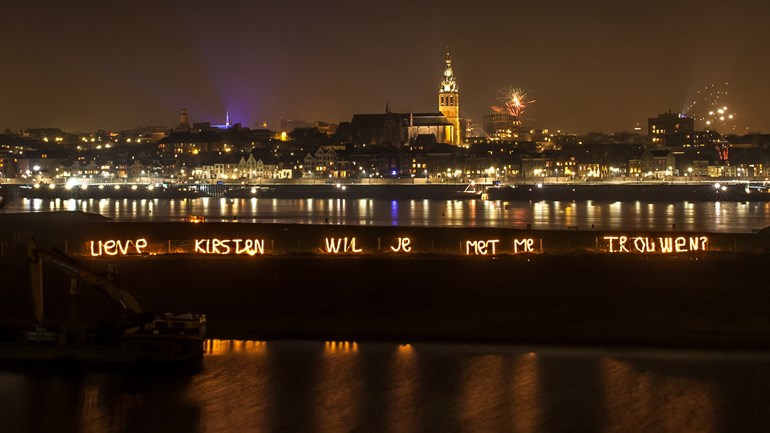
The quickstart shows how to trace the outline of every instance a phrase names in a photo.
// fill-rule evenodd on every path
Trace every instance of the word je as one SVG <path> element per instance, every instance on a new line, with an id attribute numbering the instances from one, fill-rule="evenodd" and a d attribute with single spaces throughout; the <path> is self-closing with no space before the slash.
<path id="1" fill-rule="evenodd" d="M 390 248 L 392 251 L 397 253 L 400 252 L 408 253 L 412 251 L 411 243 L 411 239 L 407 237 L 399 237 L 396 246 L 391 246 Z"/>

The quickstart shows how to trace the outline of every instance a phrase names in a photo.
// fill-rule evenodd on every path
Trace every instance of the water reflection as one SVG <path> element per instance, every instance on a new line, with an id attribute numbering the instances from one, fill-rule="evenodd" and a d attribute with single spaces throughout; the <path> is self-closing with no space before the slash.
<path id="1" fill-rule="evenodd" d="M 363 386 L 356 343 L 344 342 L 327 342 L 324 348 L 323 354 L 318 361 L 317 375 L 315 387 L 315 419 L 314 424 L 321 432 L 339 432 L 349 430 L 350 426 L 360 425 L 358 418 L 360 395 Z"/>
<path id="2" fill-rule="evenodd" d="M 570 226 L 583 230 L 659 230 L 751 232 L 770 226 L 770 203 L 702 202 L 654 203 L 628 202 L 601 203 L 592 201 L 564 202 L 521 202 L 461 200 L 307 199 L 205 199 L 156 199 L 150 200 L 65 200 L 21 199 L 10 202 L 5 212 L 32 212 L 62 210 L 77 210 L 98 213 L 120 221 L 180 221 L 190 214 L 206 216 L 209 221 L 226 221 L 369 225 L 426 226 L 473 226 L 504 227 L 563 230 Z"/>
<path id="3" fill-rule="evenodd" d="M 538 385 L 541 380 L 536 353 L 529 353 L 512 360 L 511 372 L 515 372 L 511 378 L 510 393 L 511 391 L 510 401 L 507 407 L 508 413 L 512 414 L 511 425 L 513 431 L 522 432 L 538 432 L 538 427 L 542 422 L 542 396 Z"/>
<path id="4" fill-rule="evenodd" d="M 708 432 L 717 431 L 719 423 L 715 416 L 719 411 L 716 393 L 717 389 L 713 382 L 689 377 L 685 375 L 655 374 L 635 366 L 633 362 L 610 358 L 600 360 L 601 380 L 607 406 L 605 424 L 607 431 L 622 431 L 630 425 L 644 426 L 649 424 L 650 420 L 660 420 L 662 431 L 687 431 Z"/>
<path id="5" fill-rule="evenodd" d="M 499 384 L 508 382 L 508 367 L 503 356 L 499 355 L 481 355 L 467 360 L 462 368 L 457 403 L 455 410 L 461 423 L 467 426 L 468 430 L 482 432 L 494 431 L 507 424 L 508 388 Z"/>
<path id="6" fill-rule="evenodd" d="M 207 357 L 208 356 L 219 356 L 237 354 L 244 354 L 248 355 L 265 354 L 267 347 L 267 342 L 263 341 L 239 340 L 225 340 L 213 339 L 207 341 L 205 347 Z"/>
<path id="7" fill-rule="evenodd" d="M 92 371 L 73 367 L 49 369 L 0 369 L 0 431 L 145 432 L 168 431 L 214 432 L 229 431 L 295 432 L 300 431 L 346 432 L 351 431 L 386 432 L 457 431 L 479 432 L 656 431 L 699 432 L 726 431 L 763 431 L 770 421 L 770 393 L 764 385 L 770 378 L 770 354 L 760 352 L 727 354 L 718 352 L 634 351 L 546 348 L 534 353 L 514 347 L 368 343 L 210 340 L 201 367 L 193 370 Z"/>
<path id="8" fill-rule="evenodd" d="M 422 385 L 420 381 L 417 356 L 412 345 L 404 344 L 397 347 L 392 359 L 392 363 L 389 374 L 392 378 L 387 406 L 387 414 L 386 418 L 388 425 L 387 432 L 420 432 L 419 416 L 420 418 L 419 407 L 420 389 Z"/>

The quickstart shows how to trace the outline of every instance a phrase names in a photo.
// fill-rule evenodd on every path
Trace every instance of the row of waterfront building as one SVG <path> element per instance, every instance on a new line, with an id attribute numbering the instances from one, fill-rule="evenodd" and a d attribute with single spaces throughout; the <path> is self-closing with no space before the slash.
<path id="1" fill-rule="evenodd" d="M 285 137 L 240 128 L 220 131 L 171 133 L 158 140 L 144 139 L 138 143 L 103 142 L 95 147 L 71 143 L 48 143 L 12 135 L 0 135 L 0 179 L 5 182 L 65 182 L 71 178 L 99 181 L 144 181 L 255 182 L 282 179 L 324 179 L 414 177 L 461 181 L 481 177 L 502 180 L 547 178 L 572 181 L 623 178 L 630 180 L 657 180 L 675 177 L 753 179 L 770 177 L 770 135 L 728 136 L 714 146 L 688 147 L 659 146 L 648 143 L 646 137 L 630 134 L 572 136 L 552 134 L 547 141 L 525 140 L 498 141 L 490 140 L 473 140 L 459 146 L 438 142 L 433 135 L 426 135 L 397 147 L 386 143 L 370 144 L 337 141 L 335 136 L 310 128 L 292 131 Z"/>
<path id="2" fill-rule="evenodd" d="M 118 132 L 68 133 L 55 128 L 27 130 L 0 134 L 0 180 L 22 182 L 65 182 L 72 177 L 82 181 L 143 181 L 254 182 L 285 179 L 323 179 L 409 177 L 460 181 L 481 177 L 503 180 L 548 178 L 573 181 L 618 178 L 643 181 L 674 177 L 757 178 L 770 177 L 766 167 L 770 167 L 770 135 L 724 136 L 713 130 L 697 131 L 692 117 L 670 112 L 648 119 L 648 133 L 592 134 L 581 136 L 527 128 L 512 113 L 496 112 L 484 118 L 484 134 L 477 133 L 471 123 L 460 116 L 460 94 L 454 74 L 451 57 L 447 53 L 438 93 L 438 109 L 434 112 L 394 113 L 387 106 L 382 114 L 355 114 L 349 122 L 304 124 L 290 121 L 282 122 L 281 132 L 274 132 L 261 125 L 253 129 L 230 123 L 229 116 L 222 126 L 205 122 L 191 123 L 187 111 L 183 109 L 175 128 L 151 127 Z"/>

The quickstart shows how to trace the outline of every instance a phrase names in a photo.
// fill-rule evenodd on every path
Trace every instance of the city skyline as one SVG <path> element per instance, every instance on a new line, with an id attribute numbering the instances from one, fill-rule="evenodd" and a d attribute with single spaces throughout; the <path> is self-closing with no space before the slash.
<path id="1" fill-rule="evenodd" d="M 395 112 L 433 112 L 447 44 L 451 49 L 458 86 L 463 99 L 461 117 L 473 119 L 479 127 L 483 116 L 490 113 L 500 87 L 513 86 L 529 90 L 537 101 L 524 115 L 524 125 L 576 133 L 630 131 L 657 113 L 685 111 L 699 96 L 698 91 L 718 83 L 729 83 L 729 93 L 725 100 L 736 115 L 735 130 L 722 129 L 726 132 L 770 131 L 770 121 L 761 110 L 769 88 L 763 74 L 770 62 L 760 55 L 770 40 L 760 26 L 770 13 L 760 6 L 703 2 L 625 4 L 497 5 L 492 11 L 460 2 L 425 2 L 402 7 L 395 5 L 362 5 L 345 1 L 332 5 L 305 3 L 255 5 L 233 0 L 215 8 L 175 1 L 158 4 L 147 2 L 106 6 L 83 0 L 77 7 L 39 2 L 16 2 L 6 6 L 8 21 L 0 34 L 7 60 L 0 77 L 6 85 L 0 111 L 0 128 L 58 127 L 70 131 L 131 129 L 138 126 L 172 124 L 182 107 L 191 112 L 191 121 L 220 122 L 229 111 L 231 122 L 250 127 L 266 120 L 273 129 L 280 118 L 336 123 L 350 120 L 354 113 L 382 113 L 387 102 Z"/>

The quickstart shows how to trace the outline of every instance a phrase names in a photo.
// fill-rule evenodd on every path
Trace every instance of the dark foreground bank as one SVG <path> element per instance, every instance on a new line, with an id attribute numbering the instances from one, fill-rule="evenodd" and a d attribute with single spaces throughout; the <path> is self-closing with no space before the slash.
<path id="1" fill-rule="evenodd" d="M 427 341 L 539 344 L 611 345 L 770 349 L 770 292 L 766 278 L 767 254 L 706 253 L 696 256 L 620 256 L 599 254 L 507 256 L 496 257 L 414 256 L 406 258 L 366 256 L 338 257 L 304 255 L 260 258 L 204 257 L 181 255 L 118 258 L 119 284 L 134 293 L 151 312 L 198 310 L 208 315 L 210 336 L 218 338 L 262 339 L 379 340 L 402 342 Z M 9 327 L 28 323 L 32 311 L 24 260 L 4 260 L 0 267 L 5 301 L 0 306 L 0 320 Z M 54 274 L 47 277 L 47 315 L 51 321 L 66 317 L 66 279 Z M 108 321 L 120 316 L 122 310 L 93 295 L 83 310 L 97 321 Z M 107 267 L 105 260 L 86 259 L 96 269 Z"/>

